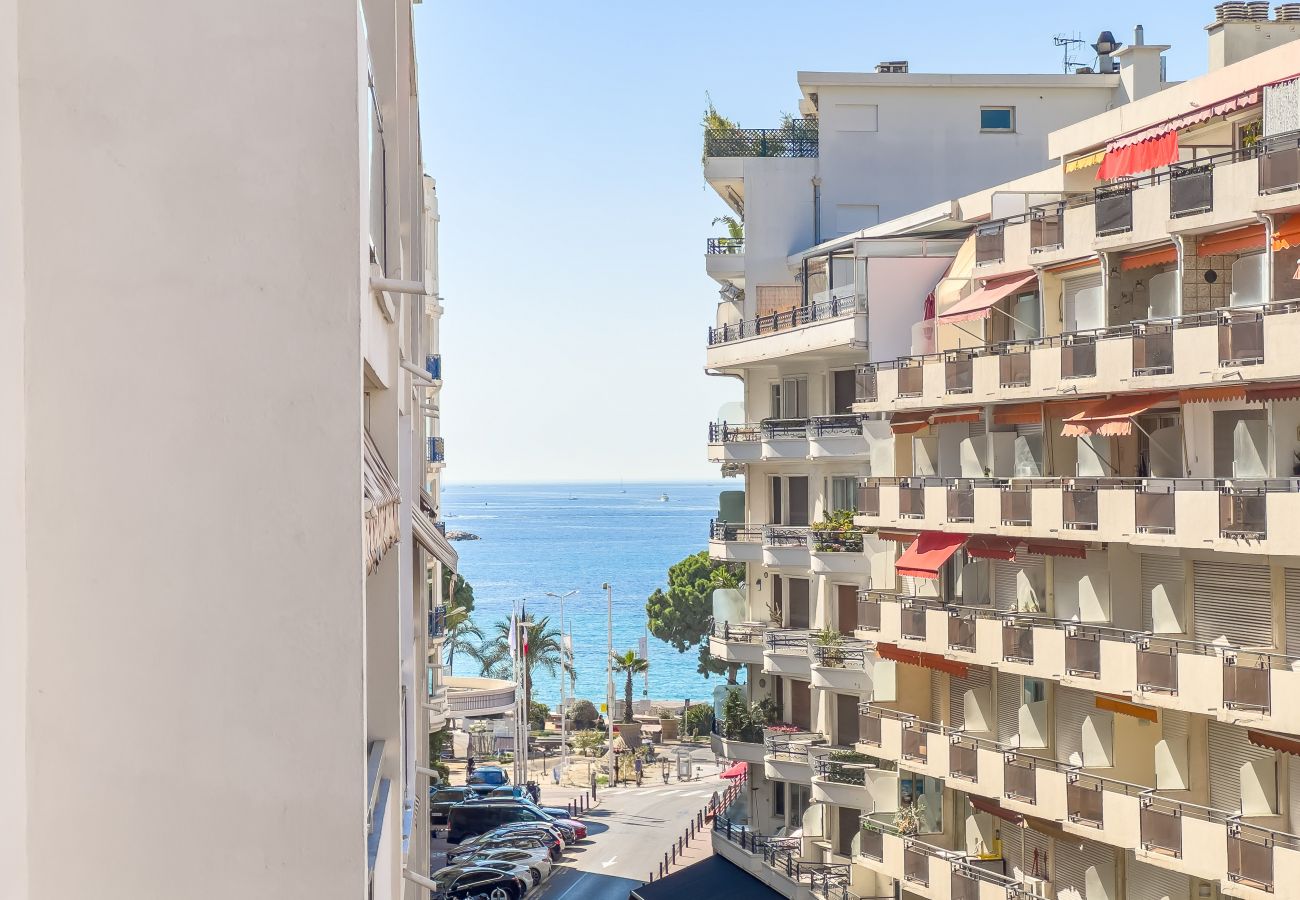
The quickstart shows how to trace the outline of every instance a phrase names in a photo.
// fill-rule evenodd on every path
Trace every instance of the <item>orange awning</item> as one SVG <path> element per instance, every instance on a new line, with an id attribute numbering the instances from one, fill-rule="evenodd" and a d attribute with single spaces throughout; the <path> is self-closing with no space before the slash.
<path id="1" fill-rule="evenodd" d="M 1096 400 L 1063 400 L 1045 403 L 1044 418 L 1067 419 L 1079 413 L 1084 411 L 1097 402 Z"/>
<path id="2" fill-rule="evenodd" d="M 1178 397 L 1177 391 L 1156 393 L 1117 395 L 1097 402 L 1082 412 L 1065 420 L 1061 434 L 1064 437 L 1085 437 L 1095 433 L 1105 436 L 1124 436 L 1132 433 L 1132 417 L 1139 414 L 1160 403 Z"/>
<path id="3" fill-rule="evenodd" d="M 1300 382 L 1263 383 L 1252 385 L 1245 388 L 1245 398 L 1247 403 L 1262 403 L 1266 401 L 1282 401 L 1300 399 Z"/>
<path id="4" fill-rule="evenodd" d="M 935 425 L 943 424 L 977 422 L 983 418 L 983 410 L 979 408 L 960 408 L 962 409 L 935 411 L 930 417 L 930 422 Z"/>
<path id="5" fill-rule="evenodd" d="M 964 298 L 938 316 L 938 321 L 942 323 L 958 322 L 987 317 L 993 305 L 1036 279 L 1036 273 L 1029 271 L 988 279 L 983 287 Z"/>
<path id="6" fill-rule="evenodd" d="M 983 559 L 995 559 L 1009 561 L 1015 559 L 1015 551 L 1022 539 L 983 535 L 970 537 L 966 545 L 966 551 L 972 558 Z"/>
<path id="7" fill-rule="evenodd" d="M 896 562 L 896 571 L 900 575 L 929 579 L 938 579 L 939 569 L 967 540 L 967 534 L 925 531 L 909 546 Z"/>
<path id="8" fill-rule="evenodd" d="M 1300 741 L 1268 732 L 1247 729 L 1247 736 L 1250 743 L 1266 748 L 1300 757 Z"/>
<path id="9" fill-rule="evenodd" d="M 1300 214 L 1292 214 L 1274 231 L 1272 246 L 1273 250 L 1278 251 L 1300 246 Z"/>
<path id="10" fill-rule="evenodd" d="M 1043 404 L 1036 402 L 1031 402 L 995 407 L 993 413 L 993 423 L 997 425 L 1006 425 L 1037 424 L 1041 422 L 1043 417 Z"/>
<path id="11" fill-rule="evenodd" d="M 1245 388 L 1240 385 L 1188 389 L 1179 391 L 1179 402 L 1185 404 L 1244 400 L 1245 396 Z"/>
<path id="12" fill-rule="evenodd" d="M 973 808 L 981 812 L 997 817 L 1014 825 L 1023 825 L 1024 817 L 1018 813 L 1009 811 L 1001 807 L 996 801 L 973 794 L 965 795 Z"/>
<path id="13" fill-rule="evenodd" d="M 881 540 L 896 543 L 903 543 L 910 544 L 917 539 L 919 533 L 913 532 L 882 529 L 877 532 L 876 537 Z"/>
<path id="14" fill-rule="evenodd" d="M 929 412 L 904 412 L 895 414 L 891 419 L 890 424 L 891 429 L 894 434 L 908 434 L 921 431 L 929 426 Z"/>
<path id="15" fill-rule="evenodd" d="M 1028 540 L 1025 547 L 1026 553 L 1047 556 L 1086 559 L 1087 548 L 1083 542 L 1044 540 Z"/>
<path id="16" fill-rule="evenodd" d="M 1050 267 L 1046 270 L 1054 274 L 1058 274 L 1075 271 L 1091 267 L 1099 267 L 1100 263 L 1096 257 L 1089 258 L 1066 263 L 1054 267 Z"/>
<path id="17" fill-rule="evenodd" d="M 1171 245 L 1129 254 L 1122 259 L 1120 266 L 1122 270 L 1134 270 L 1177 262 L 1177 249 Z"/>
<path id="18" fill-rule="evenodd" d="M 1234 254 L 1246 251 L 1264 249 L 1267 236 L 1265 226 L 1261 223 L 1205 236 L 1198 242 L 1197 255 L 1204 256 Z"/>
<path id="19" fill-rule="evenodd" d="M 1155 709 L 1135 704 L 1122 697 L 1108 694 L 1098 694 L 1095 699 L 1095 705 L 1097 709 L 1125 715 L 1154 723 L 1158 721 L 1158 715 Z"/>
<path id="20" fill-rule="evenodd" d="M 967 664 L 948 659 L 940 655 L 911 650 L 903 649 L 892 643 L 877 643 L 874 647 L 879 658 L 943 672 L 965 678 L 968 674 L 969 668 Z"/>

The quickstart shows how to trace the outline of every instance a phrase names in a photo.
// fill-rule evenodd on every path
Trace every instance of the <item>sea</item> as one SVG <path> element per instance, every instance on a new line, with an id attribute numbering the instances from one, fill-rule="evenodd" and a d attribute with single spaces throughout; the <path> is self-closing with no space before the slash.
<path id="1" fill-rule="evenodd" d="M 606 680 L 607 604 L 603 583 L 611 584 L 613 597 L 613 645 L 616 652 L 639 648 L 639 639 L 647 636 L 649 672 L 634 681 L 634 699 L 708 701 L 719 678 L 698 675 L 695 649 L 682 653 L 647 633 L 646 599 L 658 586 L 667 589 L 667 568 L 690 554 L 707 549 L 709 520 L 716 515 L 722 483 L 630 482 L 623 483 L 527 484 L 449 484 L 443 488 L 443 508 L 448 530 L 472 532 L 480 539 L 458 541 L 459 571 L 475 589 L 474 619 L 487 635 L 495 632 L 495 622 L 508 620 L 515 603 L 523 603 L 533 619 L 548 615 L 558 625 L 559 603 L 545 594 L 579 591 L 565 601 L 566 622 L 573 636 L 576 697 L 590 699 L 599 707 L 604 700 Z M 534 672 L 533 697 L 554 707 L 559 703 L 559 682 L 540 669 Z M 454 662 L 455 675 L 478 675 L 477 665 L 458 655 Z M 624 681 L 616 677 L 616 697 L 623 697 Z"/>

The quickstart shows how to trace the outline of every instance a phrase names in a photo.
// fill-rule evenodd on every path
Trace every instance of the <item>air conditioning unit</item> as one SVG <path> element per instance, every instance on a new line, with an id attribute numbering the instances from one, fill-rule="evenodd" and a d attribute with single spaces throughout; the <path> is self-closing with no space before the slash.
<path id="1" fill-rule="evenodd" d="M 1039 898 L 1039 900 L 1052 900 L 1054 893 L 1050 882 L 1044 879 L 1026 875 L 1022 879 L 1022 892 L 1025 897 Z"/>

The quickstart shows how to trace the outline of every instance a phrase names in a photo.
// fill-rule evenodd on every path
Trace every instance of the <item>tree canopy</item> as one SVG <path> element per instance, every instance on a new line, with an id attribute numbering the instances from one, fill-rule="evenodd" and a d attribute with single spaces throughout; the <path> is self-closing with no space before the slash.
<path id="1" fill-rule="evenodd" d="M 698 671 L 705 676 L 722 672 L 723 667 L 708 656 L 706 639 L 709 620 L 712 614 L 712 593 L 716 588 L 738 588 L 744 573 L 743 566 L 710 559 L 708 551 L 700 551 L 669 567 L 667 591 L 659 587 L 646 601 L 649 631 L 682 653 L 698 647 L 700 657 Z"/>

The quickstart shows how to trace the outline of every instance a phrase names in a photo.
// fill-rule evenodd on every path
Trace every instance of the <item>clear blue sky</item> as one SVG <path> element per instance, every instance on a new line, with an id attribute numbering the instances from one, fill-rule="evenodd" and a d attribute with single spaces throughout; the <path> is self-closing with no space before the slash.
<path id="1" fill-rule="evenodd" d="M 442 293 L 445 297 L 443 423 L 448 449 L 448 476 L 453 482 L 702 479 L 718 475 L 706 461 L 706 426 L 723 403 L 739 398 L 739 382 L 703 375 L 705 340 L 717 300 L 717 285 L 704 274 L 703 253 L 712 218 L 728 211 L 702 180 L 700 120 L 707 90 L 721 112 L 749 128 L 776 125 L 782 111 L 797 112 L 799 70 L 869 71 L 882 59 L 908 59 L 914 72 L 1060 72 L 1061 57 L 1052 35 L 1075 32 L 1092 42 L 1103 28 L 1128 43 L 1134 24 L 1144 24 L 1147 43 L 1169 43 L 1169 78 L 1186 79 L 1206 70 L 1206 26 L 1213 18 L 1213 2 L 1095 0 L 1085 7 L 1023 2 L 839 2 L 629 3 L 426 0 L 415 10 L 426 170 L 437 179 L 441 210 Z"/>

